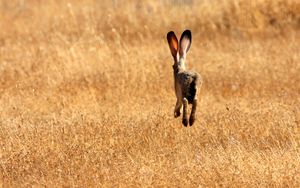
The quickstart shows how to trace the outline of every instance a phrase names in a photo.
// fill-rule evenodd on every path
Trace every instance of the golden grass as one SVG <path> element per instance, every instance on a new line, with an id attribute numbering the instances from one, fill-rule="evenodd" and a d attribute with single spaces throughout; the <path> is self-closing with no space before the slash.
<path id="1" fill-rule="evenodd" d="M 140 186 L 173 187 L 300 187 L 300 48 L 299 44 L 300 14 L 300 3 L 296 0 L 261 0 L 251 1 L 231 0 L 227 1 L 187 0 L 142 1 L 78 1 L 52 0 L 43 2 L 38 0 L 22 1 L 0 1 L 0 187 L 29 187 L 33 186 L 62 187 L 112 187 L 136 187 Z M 180 119 L 173 119 L 173 110 L 176 98 L 173 89 L 172 60 L 166 41 L 166 32 L 174 29 L 178 34 L 189 27 L 193 33 L 193 43 L 187 59 L 189 67 L 200 72 L 204 79 L 197 121 L 193 127 L 182 127 Z"/>

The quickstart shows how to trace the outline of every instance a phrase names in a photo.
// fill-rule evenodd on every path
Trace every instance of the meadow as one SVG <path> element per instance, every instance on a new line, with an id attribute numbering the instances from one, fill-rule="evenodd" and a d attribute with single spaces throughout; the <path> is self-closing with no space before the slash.
<path id="1" fill-rule="evenodd" d="M 10 1 L 0 0 L 0 187 L 300 187 L 300 12 L 300 2 L 296 0 L 255 0 L 251 1 L 233 0 L 163 0 L 159 1 L 117 0 L 75 0 L 71 1 L 65 0 L 18 0 Z M 172 67 L 173 61 L 167 44 L 166 35 L 171 29 L 179 36 L 184 29 L 191 29 L 193 36 L 192 46 L 187 55 L 187 67 L 200 73 L 204 81 L 200 96 L 196 123 L 191 127 L 183 127 L 180 119 L 172 117 L 176 100 Z"/>

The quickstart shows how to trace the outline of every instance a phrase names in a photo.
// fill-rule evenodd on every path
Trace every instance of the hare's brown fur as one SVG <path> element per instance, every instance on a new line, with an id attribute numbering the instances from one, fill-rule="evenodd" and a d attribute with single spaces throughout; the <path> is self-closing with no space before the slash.
<path id="1" fill-rule="evenodd" d="M 179 47 L 178 46 L 177 39 L 175 35 L 172 31 L 168 33 L 167 38 L 169 43 L 170 49 L 174 59 L 173 72 L 174 70 L 175 91 L 177 99 L 174 112 L 174 117 L 180 117 L 180 111 L 183 105 L 183 118 L 182 122 L 186 127 L 188 123 L 192 126 L 196 118 L 197 99 L 199 91 L 201 88 L 202 82 L 202 78 L 198 73 L 194 71 L 186 70 L 185 65 L 186 54 L 190 46 L 191 42 L 191 31 L 187 30 L 183 32 L 180 40 Z M 190 117 L 188 122 L 188 117 L 187 112 L 188 104 L 192 104 L 192 108 Z M 176 44 L 177 41 L 177 46 Z M 179 55 L 178 53 L 179 50 Z"/>

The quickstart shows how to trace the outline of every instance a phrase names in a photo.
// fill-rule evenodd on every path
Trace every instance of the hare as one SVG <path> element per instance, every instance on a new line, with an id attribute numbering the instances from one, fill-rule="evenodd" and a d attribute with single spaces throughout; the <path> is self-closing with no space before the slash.
<path id="1" fill-rule="evenodd" d="M 179 43 L 175 34 L 173 31 L 168 32 L 167 39 L 171 53 L 174 59 L 173 69 L 174 73 L 175 89 L 177 100 L 175 107 L 174 114 L 175 119 L 180 116 L 181 112 L 180 112 L 183 105 L 183 117 L 182 122 L 185 127 L 189 124 L 191 127 L 195 121 L 196 117 L 197 99 L 198 92 L 201 88 L 203 82 L 201 76 L 197 72 L 191 71 L 186 69 L 185 65 L 186 55 L 191 45 L 192 38 L 190 30 L 185 30 L 182 34 Z M 188 121 L 188 104 L 192 104 L 192 108 L 190 116 Z"/>

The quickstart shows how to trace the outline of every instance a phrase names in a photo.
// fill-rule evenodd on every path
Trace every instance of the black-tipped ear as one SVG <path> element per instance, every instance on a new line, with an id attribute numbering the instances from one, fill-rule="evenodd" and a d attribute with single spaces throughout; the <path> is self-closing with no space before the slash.
<path id="1" fill-rule="evenodd" d="M 179 44 L 180 45 L 179 49 L 179 53 L 180 57 L 185 57 L 186 55 L 186 54 L 190 48 L 192 40 L 191 30 L 190 32 L 190 30 L 186 30 L 182 33 Z"/>
<path id="2" fill-rule="evenodd" d="M 174 32 L 173 31 L 169 31 L 171 32 L 168 32 L 167 37 L 168 42 L 171 53 L 174 58 L 177 59 L 178 47 L 178 41 L 176 36 Z"/>

